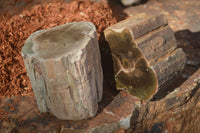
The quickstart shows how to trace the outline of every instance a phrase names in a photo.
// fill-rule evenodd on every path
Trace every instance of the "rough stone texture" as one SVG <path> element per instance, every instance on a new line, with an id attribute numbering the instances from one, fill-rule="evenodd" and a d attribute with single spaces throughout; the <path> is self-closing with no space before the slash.
<path id="1" fill-rule="evenodd" d="M 44 132 L 67 133 L 72 132 L 97 133 L 101 133 L 103 132 L 110 133 L 119 129 L 125 129 L 129 132 L 136 132 L 134 133 L 143 132 L 182 132 L 186 133 L 190 132 L 197 133 L 200 131 L 199 125 L 200 119 L 199 120 L 200 112 L 200 69 L 196 72 L 187 80 L 180 86 L 160 100 L 154 101 L 143 102 L 139 100 L 131 95 L 122 91 L 104 108 L 101 103 L 99 108 L 103 108 L 96 116 L 90 119 L 73 122 L 74 121 L 65 121 L 57 119 L 53 115 L 44 113 L 44 114 L 39 113 L 36 102 L 34 96 L 29 95 L 29 96 L 18 97 L 8 98 L 1 98 L 1 109 L 1 113 L 7 112 L 7 115 L 3 115 L 4 119 L 8 119 L 8 122 L 4 121 L 0 126 L 0 132 L 9 131 L 28 132 Z M 16 108 L 11 111 L 10 108 L 10 102 Z"/>
<path id="2" fill-rule="evenodd" d="M 137 117 L 132 119 L 134 119 L 134 120 L 132 124 L 132 129 L 128 131 L 130 131 L 134 133 L 143 132 L 153 133 L 156 132 L 160 133 L 161 132 L 176 133 L 183 132 L 185 133 L 189 132 L 196 133 L 200 132 L 200 126 L 199 128 L 200 118 L 200 83 L 200 69 L 195 73 L 186 81 L 180 86 L 177 88 L 171 93 L 164 98 L 160 100 L 149 102 L 144 106 L 140 108 L 136 109 Z"/>
<path id="3" fill-rule="evenodd" d="M 169 24 L 173 31 L 176 31 L 176 38 L 178 41 L 180 47 L 186 52 L 187 60 L 186 68 L 184 70 L 181 76 L 184 80 L 179 84 L 179 80 L 175 80 L 175 86 L 179 87 L 182 82 L 186 80 L 187 84 L 181 85 L 181 87 L 185 93 L 190 94 L 188 98 L 187 102 L 179 103 L 176 102 L 176 97 L 185 99 L 186 97 L 183 92 L 178 95 L 173 95 L 172 100 L 167 102 L 172 104 L 171 109 L 166 109 L 166 104 L 162 104 L 171 96 L 171 93 L 167 94 L 167 98 L 163 96 L 157 101 L 154 100 L 147 102 L 153 105 L 149 111 L 147 107 L 143 108 L 143 112 L 138 113 L 136 110 L 131 120 L 131 124 L 135 124 L 130 128 L 132 129 L 126 131 L 122 128 L 114 133 L 119 133 L 130 132 L 137 133 L 141 131 L 141 133 L 145 133 L 166 132 L 170 133 L 170 131 L 174 132 L 189 133 L 199 133 L 200 113 L 200 105 L 199 101 L 200 89 L 194 81 L 198 81 L 200 73 L 198 69 L 200 64 L 200 47 L 200 43 L 199 39 L 200 33 L 200 28 L 199 24 L 200 17 L 199 12 L 200 14 L 200 2 L 196 0 L 182 0 L 178 1 L 170 0 L 164 0 L 160 1 L 156 0 L 149 0 L 147 3 L 136 6 L 130 7 L 125 9 L 125 12 L 133 16 L 141 12 L 145 12 L 149 14 L 161 13 L 161 12 L 167 15 L 169 20 Z M 89 121 L 78 122 L 62 121 L 57 119 L 53 116 L 48 114 L 40 114 L 34 97 L 30 95 L 26 96 L 20 97 L 13 97 L 9 98 L 3 97 L 0 98 L 0 132 L 13 131 L 19 131 L 19 133 L 38 132 L 54 132 L 59 133 L 62 125 L 68 125 L 68 129 L 70 129 L 74 132 L 81 128 L 81 127 L 89 132 L 91 128 L 87 129 L 88 125 L 95 126 L 94 121 L 92 123 L 93 117 L 90 123 L 86 123 Z M 110 124 L 116 127 L 115 131 L 119 127 L 112 123 L 106 124 L 110 121 L 100 122 L 99 117 L 97 123 L 103 127 L 105 127 Z M 118 8 L 116 10 L 118 14 L 122 14 L 123 9 L 119 10 L 119 6 L 117 4 L 112 7 Z M 180 89 L 177 91 L 170 87 L 168 88 L 169 92 L 174 90 L 172 93 L 176 92 L 176 94 L 179 94 Z M 108 95 L 113 94 L 112 92 L 106 94 L 103 103 L 106 103 Z M 117 116 L 109 115 L 106 120 L 110 120 Z M 120 108 L 120 111 L 127 110 L 129 108 Z M 110 90 L 110 87 L 104 87 L 105 90 Z M 102 106 L 100 103 L 100 108 L 104 108 L 108 105 Z M 192 92 L 193 87 L 199 88 Z M 116 106 L 122 105 L 117 101 Z M 147 113 L 148 121 L 144 118 Z M 144 117 L 138 119 L 139 114 Z M 110 110 L 113 110 L 113 103 L 112 105 Z M 149 119 L 149 114 L 151 114 L 151 119 Z M 190 76 L 195 72 L 195 73 L 191 78 Z M 139 121 L 143 118 L 145 121 Z M 157 108 L 154 109 L 154 104 Z M 98 112 L 97 116 L 101 114 Z M 5 120 L 8 122 L 1 122 Z M 15 109 L 12 109 L 14 105 Z M 135 120 L 140 122 L 134 122 Z M 99 129 L 100 126 L 96 127 Z M 196 78 L 193 76 L 196 75 Z M 155 110 L 159 110 L 158 112 Z"/>
<path id="4" fill-rule="evenodd" d="M 177 48 L 176 41 L 174 34 L 170 27 L 168 26 L 166 18 L 162 15 L 156 16 L 149 16 L 145 14 L 140 14 L 122 21 L 109 27 L 104 31 L 106 40 L 108 41 L 111 52 L 113 59 L 113 64 L 115 76 L 116 85 L 118 89 L 127 89 L 131 94 L 140 98 L 143 100 L 149 100 L 156 93 L 158 88 L 161 89 L 168 87 L 171 84 L 168 81 L 177 76 L 179 72 L 183 70 L 186 61 L 184 52 L 180 48 L 176 49 Z"/>
<path id="5" fill-rule="evenodd" d="M 27 39 L 23 48 L 22 53 L 28 74 L 30 78 L 33 89 L 36 97 L 37 103 L 41 112 L 50 112 L 60 119 L 74 120 L 78 120 L 88 118 L 96 115 L 98 108 L 98 102 L 101 100 L 103 91 L 103 77 L 100 59 L 100 53 L 97 39 L 96 30 L 95 26 L 89 22 L 80 22 L 76 23 L 68 23 L 64 25 L 45 30 L 38 31 L 34 33 Z"/>

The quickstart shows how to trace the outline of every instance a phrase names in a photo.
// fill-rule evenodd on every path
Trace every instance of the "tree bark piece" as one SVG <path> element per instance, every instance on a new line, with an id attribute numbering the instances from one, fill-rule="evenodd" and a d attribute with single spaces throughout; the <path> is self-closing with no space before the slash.
<path id="1" fill-rule="evenodd" d="M 98 108 L 98 102 L 102 99 L 103 83 L 103 77 L 100 59 L 100 54 L 96 32 L 96 28 L 92 23 L 88 22 L 78 22 L 76 23 L 70 23 L 60 26 L 45 30 L 38 31 L 34 33 L 27 39 L 23 48 L 22 53 L 28 74 L 31 81 L 32 87 L 36 97 L 37 103 L 41 112 L 50 112 L 60 119 L 69 120 L 79 120 L 87 118 L 94 116 L 97 112 Z"/>
<path id="2" fill-rule="evenodd" d="M 106 40 L 108 41 L 113 59 L 113 63 L 115 76 L 116 85 L 118 89 L 122 89 L 126 88 L 129 92 L 129 93 L 142 99 L 143 100 L 147 100 L 151 98 L 157 92 L 158 88 L 161 89 L 170 85 L 167 82 L 177 75 L 181 71 L 183 70 L 185 63 L 185 55 L 181 48 L 177 48 L 176 41 L 174 34 L 170 27 L 168 25 L 167 20 L 163 15 L 155 16 L 148 16 L 145 14 L 139 14 L 139 15 L 132 17 L 118 23 L 107 28 L 104 32 Z"/>

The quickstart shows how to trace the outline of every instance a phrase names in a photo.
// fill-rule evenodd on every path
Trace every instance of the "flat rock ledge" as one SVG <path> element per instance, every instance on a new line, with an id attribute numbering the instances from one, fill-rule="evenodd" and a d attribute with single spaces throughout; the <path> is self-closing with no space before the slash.
<path id="1" fill-rule="evenodd" d="M 25 132 L 27 133 L 32 132 L 43 132 L 66 133 L 77 133 L 81 132 L 88 133 L 100 133 L 104 132 L 109 133 L 120 130 L 120 131 L 124 132 L 124 130 L 134 132 L 136 133 L 141 132 L 180 132 L 185 133 L 192 132 L 196 133 L 200 131 L 199 122 L 200 124 L 200 88 L 200 68 L 187 80 L 180 86 L 160 100 L 155 101 L 143 102 L 136 99 L 132 96 L 123 91 L 118 94 L 106 107 L 93 118 L 88 119 L 75 122 L 73 121 L 66 121 L 60 120 L 50 114 L 44 113 L 45 114 L 40 114 L 36 104 L 35 97 L 31 95 L 19 97 L 1 98 L 1 114 L 6 112 L 7 115 L 2 115 L 1 117 L 0 132 L 12 131 Z M 15 109 L 11 111 L 11 103 Z M 99 107 L 102 108 L 101 104 Z"/>
<path id="2" fill-rule="evenodd" d="M 92 23 L 88 22 L 75 22 L 71 23 L 67 23 L 63 25 L 44 30 L 38 31 L 34 33 L 26 40 L 25 44 L 22 49 L 22 54 L 25 64 L 28 73 L 40 112 L 49 112 L 55 115 L 57 118 L 65 120 L 77 120 L 86 119 L 95 116 L 97 112 L 98 108 L 98 102 L 100 102 L 102 98 L 103 90 L 103 75 L 101 66 L 101 62 L 100 53 L 96 31 L 95 27 Z"/>

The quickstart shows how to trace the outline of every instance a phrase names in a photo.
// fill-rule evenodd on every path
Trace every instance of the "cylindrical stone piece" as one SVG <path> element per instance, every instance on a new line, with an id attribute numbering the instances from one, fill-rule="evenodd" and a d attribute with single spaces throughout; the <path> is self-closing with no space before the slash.
<path id="1" fill-rule="evenodd" d="M 68 23 L 64 25 L 55 27 L 50 29 L 38 31 L 34 33 L 26 40 L 25 44 L 22 49 L 22 54 L 29 77 L 31 81 L 32 86 L 37 102 L 40 112 L 49 112 L 55 115 L 57 118 L 67 120 L 79 120 L 84 119 L 95 116 L 97 112 L 98 108 L 98 102 L 101 100 L 103 91 L 103 76 L 101 64 L 100 54 L 96 32 L 96 28 L 92 23 L 88 22 L 75 22 L 73 23 Z"/>

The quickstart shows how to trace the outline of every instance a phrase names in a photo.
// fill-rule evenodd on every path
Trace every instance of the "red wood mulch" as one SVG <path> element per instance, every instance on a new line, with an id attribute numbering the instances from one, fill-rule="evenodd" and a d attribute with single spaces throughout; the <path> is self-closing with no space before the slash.
<path id="1" fill-rule="evenodd" d="M 38 30 L 50 28 L 56 26 L 61 25 L 68 22 L 83 21 L 89 21 L 96 25 L 98 36 L 99 37 L 103 30 L 110 25 L 117 22 L 115 17 L 113 17 L 112 12 L 108 4 L 104 3 L 100 3 L 87 1 L 75 1 L 70 3 L 61 3 L 57 2 L 46 4 L 33 6 L 30 10 L 24 10 L 19 14 L 12 17 L 8 20 L 0 23 L 0 96 L 26 95 L 32 91 L 30 82 L 26 72 L 21 54 L 21 49 L 24 44 L 25 40 L 34 32 Z"/>

